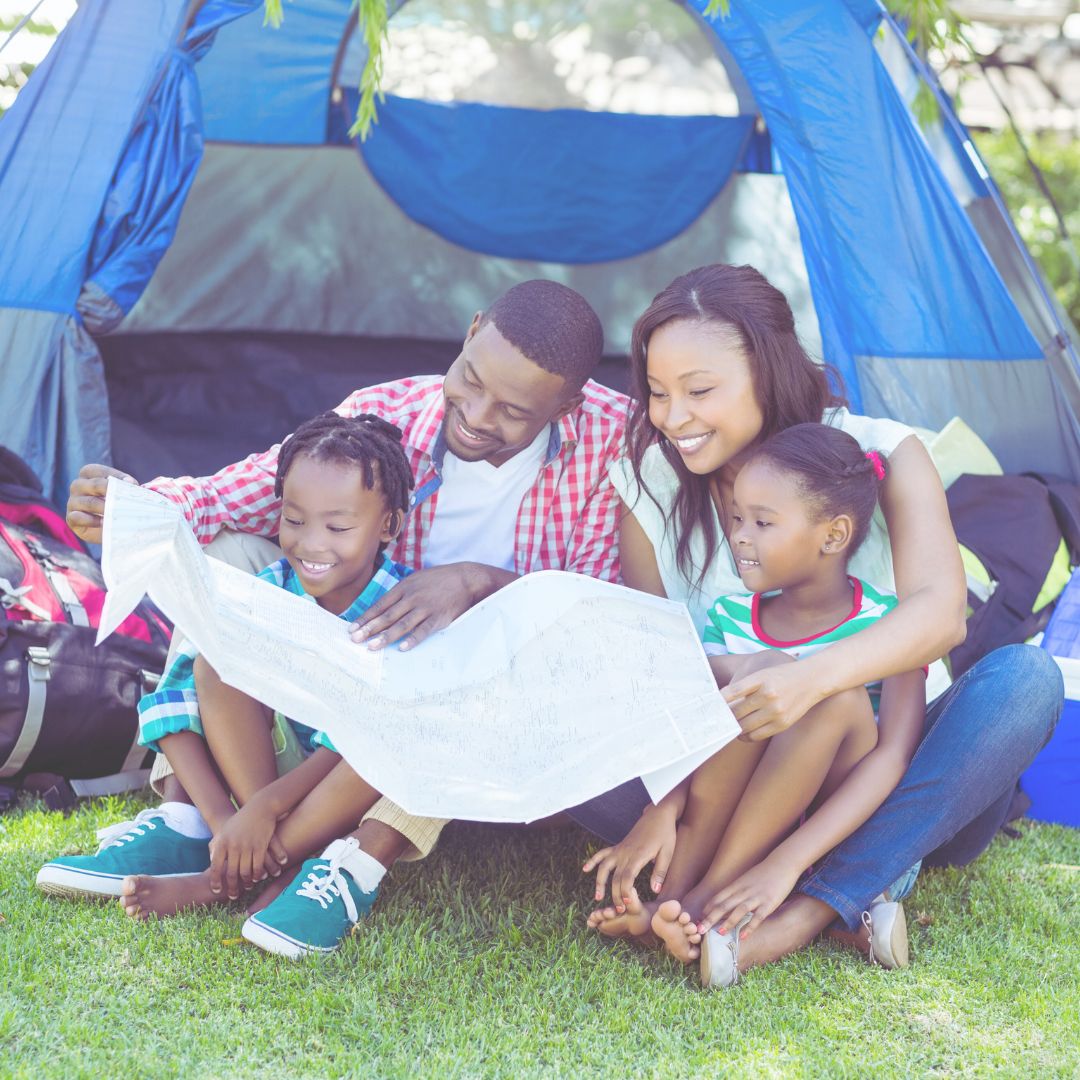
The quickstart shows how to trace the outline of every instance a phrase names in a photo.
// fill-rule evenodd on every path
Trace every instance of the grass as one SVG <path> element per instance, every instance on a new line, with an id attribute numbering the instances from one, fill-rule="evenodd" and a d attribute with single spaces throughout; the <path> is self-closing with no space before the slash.
<path id="1" fill-rule="evenodd" d="M 674 961 L 601 940 L 584 929 L 590 889 L 579 869 L 589 839 L 573 827 L 534 832 L 455 824 L 429 861 L 396 869 L 373 916 L 337 956 L 318 962 L 290 964 L 238 942 L 243 913 L 238 906 L 144 925 L 125 918 L 117 906 L 45 899 L 31 885 L 38 867 L 53 854 L 94 848 L 94 828 L 132 816 L 144 803 L 112 799 L 85 805 L 68 817 L 28 804 L 0 818 L 0 1076 L 7 1077 L 387 1077 L 981 1076 L 1070 1077 L 1080 1074 L 1080 831 L 1024 822 L 1021 840 L 999 839 L 971 869 L 926 872 L 908 905 L 913 967 L 888 973 L 837 947 L 821 944 L 749 976 L 732 991 L 704 994 Z"/>

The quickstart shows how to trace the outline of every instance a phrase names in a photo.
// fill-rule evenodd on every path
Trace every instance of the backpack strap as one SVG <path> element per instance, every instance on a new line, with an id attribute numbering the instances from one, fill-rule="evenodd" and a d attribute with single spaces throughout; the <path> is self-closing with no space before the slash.
<path id="1" fill-rule="evenodd" d="M 47 648 L 34 646 L 27 649 L 28 696 L 23 725 L 18 738 L 7 759 L 0 767 L 0 778 L 5 778 L 16 774 L 21 770 L 37 743 L 43 725 L 48 682 L 51 675 L 51 661 Z"/>

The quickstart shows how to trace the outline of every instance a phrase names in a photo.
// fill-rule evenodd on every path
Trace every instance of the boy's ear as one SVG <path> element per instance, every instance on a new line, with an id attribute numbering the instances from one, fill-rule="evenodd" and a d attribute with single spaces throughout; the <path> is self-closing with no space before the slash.
<path id="1" fill-rule="evenodd" d="M 832 556 L 844 553 L 850 544 L 853 533 L 853 521 L 849 514 L 839 514 L 828 522 L 821 550 L 824 555 Z"/>
<path id="2" fill-rule="evenodd" d="M 384 519 L 382 532 L 380 538 L 382 542 L 387 543 L 397 538 L 403 526 L 405 517 L 404 513 L 400 509 L 395 509 L 386 512 Z"/>

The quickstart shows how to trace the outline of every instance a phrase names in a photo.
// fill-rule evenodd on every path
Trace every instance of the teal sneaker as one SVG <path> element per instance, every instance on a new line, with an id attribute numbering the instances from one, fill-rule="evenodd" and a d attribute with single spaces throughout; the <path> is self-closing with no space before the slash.
<path id="1" fill-rule="evenodd" d="M 36 879 L 36 886 L 46 894 L 70 898 L 89 897 L 119 897 L 122 880 L 129 875 L 175 876 L 202 872 L 210 866 L 209 840 L 188 838 L 166 825 L 166 817 L 158 808 L 141 811 L 135 819 L 98 831 L 97 836 L 101 843 L 96 855 L 65 856 L 52 860 L 40 869 Z"/>
<path id="2" fill-rule="evenodd" d="M 349 871 L 349 859 L 360 849 L 357 840 L 351 838 L 332 842 L 320 858 L 306 861 L 291 884 L 262 911 L 248 918 L 241 929 L 243 937 L 264 950 L 293 959 L 333 952 L 350 933 L 361 917 L 369 912 L 378 894 L 378 887 L 368 893 L 362 891 Z"/>

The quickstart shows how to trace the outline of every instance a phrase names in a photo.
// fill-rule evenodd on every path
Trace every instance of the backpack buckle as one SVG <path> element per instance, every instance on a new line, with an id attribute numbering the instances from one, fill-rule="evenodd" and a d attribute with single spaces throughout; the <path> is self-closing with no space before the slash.
<path id="1" fill-rule="evenodd" d="M 51 674 L 51 658 L 47 649 L 39 646 L 32 646 L 27 649 L 28 672 L 31 679 L 42 682 L 49 681 Z"/>

